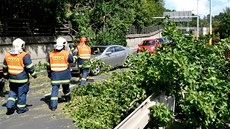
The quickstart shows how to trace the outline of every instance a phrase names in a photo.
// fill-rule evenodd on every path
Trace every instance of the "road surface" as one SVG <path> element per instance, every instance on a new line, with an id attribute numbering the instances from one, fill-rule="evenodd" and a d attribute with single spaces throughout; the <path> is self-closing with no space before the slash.
<path id="1" fill-rule="evenodd" d="M 27 97 L 27 103 L 29 110 L 28 112 L 22 114 L 18 114 L 15 112 L 14 114 L 10 115 L 6 115 L 6 109 L 5 104 L 7 100 L 7 95 L 4 96 L 6 97 L 0 97 L 0 129 L 75 129 L 73 122 L 70 115 L 66 114 L 63 109 L 64 107 L 65 102 L 62 102 L 61 95 L 62 97 L 62 92 L 59 92 L 59 102 L 57 110 L 53 111 L 50 110 L 48 105 L 50 98 L 51 87 L 50 83 L 50 79 L 48 78 L 46 73 L 44 72 L 39 75 L 37 79 L 33 79 L 31 78 L 30 90 Z M 106 79 L 107 75 L 98 75 L 100 76 L 89 77 L 88 82 L 89 83 L 99 79 Z M 73 78 L 71 82 L 71 89 L 76 88 L 78 85 L 78 77 L 73 77 Z M 6 83 L 6 88 L 8 92 L 8 87 L 8 83 Z"/>

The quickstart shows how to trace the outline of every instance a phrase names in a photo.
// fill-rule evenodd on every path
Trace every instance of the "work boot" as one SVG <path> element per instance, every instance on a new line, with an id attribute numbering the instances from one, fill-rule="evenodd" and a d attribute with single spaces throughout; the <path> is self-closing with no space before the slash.
<path id="1" fill-rule="evenodd" d="M 68 102 L 72 99 L 69 98 L 64 99 L 67 101 L 65 102 Z"/>
<path id="2" fill-rule="evenodd" d="M 14 113 L 15 109 L 13 108 L 7 108 L 7 110 L 6 115 L 10 115 Z"/>
<path id="3" fill-rule="evenodd" d="M 26 108 L 22 109 L 18 109 L 17 112 L 19 114 L 24 113 L 30 110 L 28 109 L 30 108 Z"/>
<path id="4" fill-rule="evenodd" d="M 51 112 L 52 111 L 54 111 L 58 108 L 54 107 L 50 107 Z"/>
<path id="5" fill-rule="evenodd" d="M 71 100 L 71 96 L 65 96 L 65 102 L 69 102 Z"/>

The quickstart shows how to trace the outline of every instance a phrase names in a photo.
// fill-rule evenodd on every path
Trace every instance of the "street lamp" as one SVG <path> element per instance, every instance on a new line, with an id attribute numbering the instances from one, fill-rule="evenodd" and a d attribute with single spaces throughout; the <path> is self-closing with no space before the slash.
<path id="1" fill-rule="evenodd" d="M 197 28 L 196 37 L 197 41 L 199 37 L 199 19 L 198 10 L 198 6 L 199 0 L 197 0 Z"/>
<path id="2" fill-rule="evenodd" d="M 210 22 L 209 27 L 210 35 L 212 35 L 212 0 L 208 0 L 210 1 Z M 212 45 L 212 38 L 210 38 L 209 41 L 209 45 Z"/>

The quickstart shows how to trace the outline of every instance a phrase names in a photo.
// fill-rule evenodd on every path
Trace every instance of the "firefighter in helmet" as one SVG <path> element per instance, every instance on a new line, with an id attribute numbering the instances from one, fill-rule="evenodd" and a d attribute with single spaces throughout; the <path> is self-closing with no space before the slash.
<path id="1" fill-rule="evenodd" d="M 75 63 L 76 60 L 74 56 L 64 49 L 67 43 L 67 41 L 63 37 L 59 37 L 58 39 L 57 37 L 56 43 L 54 46 L 54 50 L 49 54 L 48 65 L 47 70 L 48 68 L 48 76 L 50 77 L 52 86 L 51 98 L 50 102 L 49 107 L 52 111 L 55 111 L 57 109 L 58 103 L 58 94 L 60 85 L 62 85 L 62 89 L 64 94 L 64 97 L 66 101 L 70 101 L 71 97 L 70 86 L 69 88 L 70 81 L 72 77 L 71 72 L 69 68 L 69 64 L 71 63 Z"/>
<path id="2" fill-rule="evenodd" d="M 30 83 L 29 82 L 29 73 L 32 77 L 37 78 L 37 74 L 35 73 L 35 69 L 30 56 L 26 51 L 25 53 L 25 43 L 22 39 L 18 38 L 13 41 L 13 49 L 6 53 L 3 64 L 3 71 L 4 77 L 5 79 L 9 79 L 9 84 L 10 90 L 8 94 L 8 99 L 6 104 L 7 110 L 6 114 L 9 115 L 13 114 L 16 109 L 17 114 L 23 113 L 29 110 L 26 105 L 27 95 L 29 88 Z"/>

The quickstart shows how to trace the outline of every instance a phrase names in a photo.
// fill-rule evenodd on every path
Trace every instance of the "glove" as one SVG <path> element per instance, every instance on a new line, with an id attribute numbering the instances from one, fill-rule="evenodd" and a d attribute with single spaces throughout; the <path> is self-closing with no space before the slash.
<path id="1" fill-rule="evenodd" d="M 77 51 L 74 51 L 72 52 L 73 56 L 78 56 L 78 55 Z"/>
<path id="2" fill-rule="evenodd" d="M 5 83 L 7 80 L 8 79 L 2 78 L 2 82 Z"/>
<path id="3" fill-rule="evenodd" d="M 32 78 L 37 78 L 37 74 L 36 74 L 32 76 L 34 77 Z"/>
<path id="4" fill-rule="evenodd" d="M 74 48 L 73 44 L 69 44 L 69 47 L 72 52 L 74 49 Z"/>
<path id="5" fill-rule="evenodd" d="M 2 77 L 0 80 L 0 82 L 4 83 L 8 80 L 6 78 Z"/>

